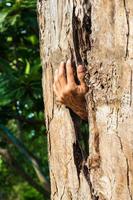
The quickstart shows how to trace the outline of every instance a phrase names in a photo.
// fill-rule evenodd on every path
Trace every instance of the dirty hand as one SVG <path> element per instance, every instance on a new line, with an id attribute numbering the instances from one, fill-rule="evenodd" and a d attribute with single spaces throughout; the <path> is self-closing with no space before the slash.
<path id="1" fill-rule="evenodd" d="M 54 91 L 56 95 L 57 99 L 58 102 L 65 105 L 70 108 L 78 115 L 83 119 L 86 120 L 88 116 L 86 108 L 85 94 L 87 93 L 88 89 L 85 82 L 84 83 L 84 78 L 86 70 L 82 65 L 79 65 L 77 68 L 77 77 L 79 81 L 79 84 L 77 84 L 75 80 L 74 73 L 71 61 L 69 59 L 66 64 L 63 62 L 61 62 L 61 63 L 58 70 L 56 70 L 55 74 L 53 88 L 54 86 Z"/>

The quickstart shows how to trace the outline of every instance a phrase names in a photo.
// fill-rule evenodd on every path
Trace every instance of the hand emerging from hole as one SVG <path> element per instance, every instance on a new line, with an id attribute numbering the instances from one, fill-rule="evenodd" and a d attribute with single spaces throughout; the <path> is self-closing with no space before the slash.
<path id="1" fill-rule="evenodd" d="M 79 83 L 80 84 L 76 83 L 73 68 L 70 60 L 68 60 L 66 64 L 63 62 L 61 62 L 61 63 L 58 70 L 56 70 L 55 74 L 53 88 L 54 86 L 54 91 L 56 95 L 57 99 L 58 102 L 65 105 L 71 109 L 81 118 L 85 120 L 87 120 L 88 115 L 87 112 L 86 107 L 85 94 L 87 93 L 88 89 L 84 80 L 86 69 L 81 65 L 80 64 L 77 68 L 77 76 Z"/>

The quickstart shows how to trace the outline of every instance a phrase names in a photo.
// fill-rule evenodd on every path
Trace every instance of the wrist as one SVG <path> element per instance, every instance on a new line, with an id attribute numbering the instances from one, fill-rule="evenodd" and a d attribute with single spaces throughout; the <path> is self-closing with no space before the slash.
<path id="1" fill-rule="evenodd" d="M 76 111 L 73 110 L 81 119 L 87 121 L 88 119 L 88 114 L 87 110 L 77 110 L 79 111 L 75 110 Z"/>
<path id="2" fill-rule="evenodd" d="M 82 104 L 69 107 L 73 110 L 74 114 L 75 113 L 83 120 L 87 121 L 88 119 L 88 113 L 85 100 L 84 99 L 84 103 L 83 101 Z"/>

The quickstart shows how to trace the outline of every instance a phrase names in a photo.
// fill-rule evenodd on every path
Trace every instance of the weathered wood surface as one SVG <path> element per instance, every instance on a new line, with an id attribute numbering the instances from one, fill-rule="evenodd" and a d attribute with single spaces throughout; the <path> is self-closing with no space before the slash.
<path id="1" fill-rule="evenodd" d="M 50 171 L 51 183 L 51 199 L 54 200 L 99 200 L 133 200 L 133 104 L 132 100 L 133 86 L 133 72 L 133 4 L 132 0 L 114 0 L 110 1 L 100 0 L 95 1 L 81 0 L 70 1 L 68 0 L 38 0 L 38 15 L 40 31 L 40 36 L 41 54 L 43 69 L 43 84 L 45 111 L 48 133 Z M 90 128 L 89 149 L 89 155 L 86 160 L 82 152 L 82 150 L 78 144 L 77 133 L 74 123 L 68 109 L 63 106 L 57 106 L 53 92 L 53 75 L 60 62 L 68 57 L 73 56 L 70 54 L 74 54 L 76 62 L 83 62 L 88 68 L 89 75 L 86 79 L 89 89 L 87 96 Z"/>

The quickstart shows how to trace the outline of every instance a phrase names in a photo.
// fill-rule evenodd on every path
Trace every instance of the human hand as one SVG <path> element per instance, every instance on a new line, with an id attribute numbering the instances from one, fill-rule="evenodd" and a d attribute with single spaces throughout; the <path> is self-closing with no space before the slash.
<path id="1" fill-rule="evenodd" d="M 87 93 L 88 89 L 84 80 L 86 69 L 86 68 L 81 65 L 80 64 L 77 68 L 77 77 L 79 81 L 79 85 L 75 80 L 74 73 L 71 61 L 69 59 L 66 64 L 63 62 L 61 62 L 61 63 L 58 70 L 56 70 L 54 80 L 53 88 L 56 95 L 57 99 L 58 102 L 65 105 L 70 108 L 78 115 L 83 119 L 86 120 L 88 116 L 86 108 L 85 94 Z"/>

